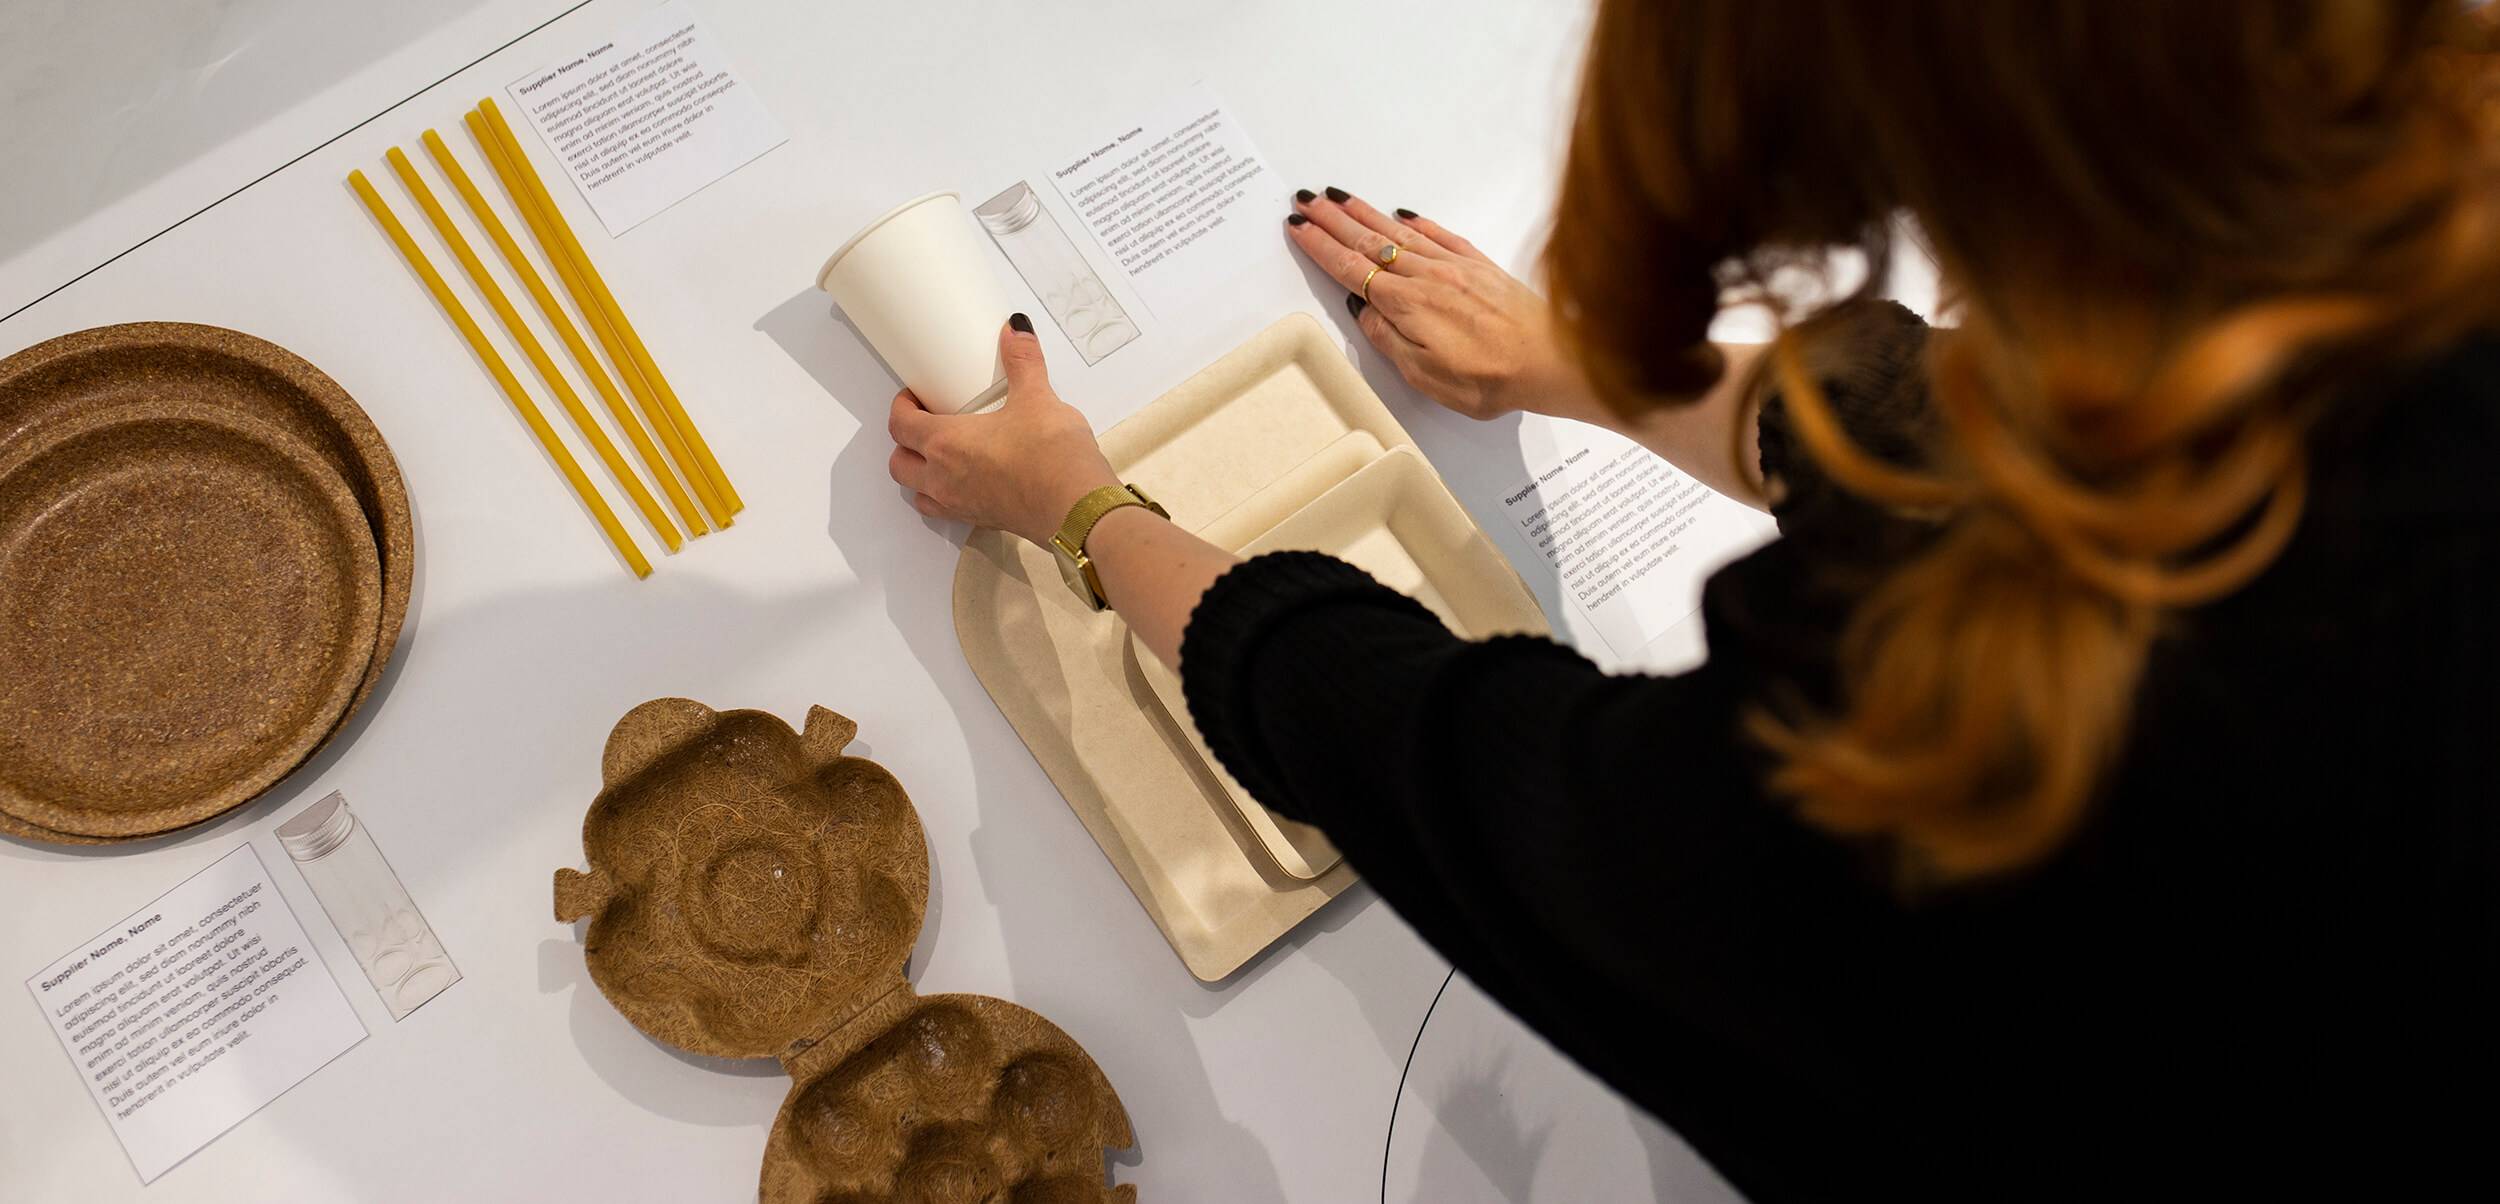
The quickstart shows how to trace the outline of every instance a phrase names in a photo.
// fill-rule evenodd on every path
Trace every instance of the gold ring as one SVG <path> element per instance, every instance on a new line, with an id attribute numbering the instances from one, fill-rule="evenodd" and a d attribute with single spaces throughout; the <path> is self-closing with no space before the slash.
<path id="1" fill-rule="evenodd" d="M 1367 305 L 1371 303 L 1368 292 L 1373 279 L 1383 270 L 1383 266 L 1374 266 L 1366 275 L 1358 291 Z"/>
<path id="2" fill-rule="evenodd" d="M 1401 251 L 1400 246 L 1393 241 L 1387 243 L 1375 254 L 1380 265 L 1385 267 L 1393 263 L 1398 257 Z"/>

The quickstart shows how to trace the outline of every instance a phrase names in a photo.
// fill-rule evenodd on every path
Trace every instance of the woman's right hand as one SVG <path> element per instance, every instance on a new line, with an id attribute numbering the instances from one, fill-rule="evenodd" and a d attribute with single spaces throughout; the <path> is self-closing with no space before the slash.
<path id="1" fill-rule="evenodd" d="M 1308 258 L 1349 291 L 1348 305 L 1363 333 L 1414 388 L 1460 414 L 1483 421 L 1521 410 L 1585 419 L 1601 412 L 1585 379 L 1558 343 L 1546 301 L 1466 240 L 1406 209 L 1388 215 L 1344 191 L 1330 187 L 1324 195 L 1301 191 L 1287 233 Z M 1394 244 L 1402 249 L 1384 268 L 1380 262 L 1381 249 Z M 1367 276 L 1370 280 L 1368 303 L 1362 293 Z"/>
<path id="2" fill-rule="evenodd" d="M 889 475 L 912 493 L 912 503 L 923 515 L 1007 531 L 1045 547 L 1077 500 L 1099 487 L 1121 483 L 1102 452 L 1086 417 L 1055 394 L 1029 317 L 1017 312 L 1000 328 L 999 354 L 1009 388 L 1002 405 L 984 413 L 950 415 L 930 412 L 908 388 L 895 397 L 888 428 L 897 445 L 889 459 Z"/>

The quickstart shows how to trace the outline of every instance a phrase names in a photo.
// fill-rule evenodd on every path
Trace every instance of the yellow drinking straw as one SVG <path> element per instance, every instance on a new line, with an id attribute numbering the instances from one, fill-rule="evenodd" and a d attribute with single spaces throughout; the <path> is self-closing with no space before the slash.
<path id="1" fill-rule="evenodd" d="M 693 535 L 708 531 L 702 516 L 679 485 L 675 476 L 582 337 L 545 282 L 436 131 L 429 129 L 421 136 L 425 146 L 575 360 L 642 461 Z M 621 464 L 610 466 L 624 476 Z M 666 533 L 664 520 L 654 524 Z"/>
<path id="2" fill-rule="evenodd" d="M 480 113 L 472 109 L 465 121 L 513 202 L 613 366 L 614 376 L 635 398 L 652 433 L 666 449 L 690 491 L 716 527 L 727 527 L 731 522 L 729 509 L 721 502 L 678 429 L 644 381 L 581 276 L 580 270 L 549 226 L 547 216 L 512 165 L 511 155 Z"/>
<path id="3" fill-rule="evenodd" d="M 635 476 L 498 285 L 400 148 L 392 147 L 385 157 L 461 266 L 557 398 L 612 475 L 619 480 L 633 502 L 672 552 L 679 547 L 682 539 L 650 493 Z"/>
<path id="4" fill-rule="evenodd" d="M 504 186 L 615 367 L 615 374 L 633 393 L 651 427 L 668 450 L 696 498 L 716 525 L 726 528 L 732 521 L 730 509 L 720 498 L 680 430 L 645 379 L 583 276 L 581 266 L 568 251 L 557 231 L 561 216 L 551 217 L 514 163 L 518 151 L 506 143 L 479 110 L 466 115 L 473 135 L 484 149 Z"/>
<path id="5" fill-rule="evenodd" d="M 627 377 L 639 374 L 649 391 L 645 404 L 654 401 L 676 427 L 716 497 L 731 514 L 744 506 L 699 432 L 559 210 L 514 133 L 491 97 L 480 101 L 479 110 L 491 126 L 516 174 L 544 215 L 548 230 L 555 234 L 562 248 L 542 245 L 552 259 L 562 254 L 570 257 L 589 295 L 574 298 L 586 311 L 597 308 L 625 352 L 635 371 Z M 714 518 L 726 526 L 726 515 L 717 511 Z M 618 347 L 610 346 L 614 358 Z"/>
<path id="6" fill-rule="evenodd" d="M 637 577 L 648 577 L 651 567 L 583 471 L 451 290 L 360 170 L 351 172 L 347 181 L 487 369 Z"/>

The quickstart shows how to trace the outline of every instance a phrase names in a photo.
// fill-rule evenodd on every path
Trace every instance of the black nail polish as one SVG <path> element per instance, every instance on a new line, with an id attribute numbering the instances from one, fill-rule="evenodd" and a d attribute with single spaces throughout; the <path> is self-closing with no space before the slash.
<path id="1" fill-rule="evenodd" d="M 1346 299 L 1346 306 L 1351 316 L 1359 321 L 1368 304 L 1361 295 L 1349 293 Z"/>
<path id="2" fill-rule="evenodd" d="M 1323 191 L 1332 202 L 1342 204 L 1351 199 L 1350 194 L 1339 188 L 1330 185 Z"/>
<path id="3" fill-rule="evenodd" d="M 1416 220 L 1420 215 L 1409 209 L 1400 207 L 1394 210 L 1394 215 L 1401 220 L 1410 221 Z"/>
<path id="4" fill-rule="evenodd" d="M 1317 199 L 1316 194 L 1306 188 L 1296 191 L 1295 198 L 1298 203 L 1305 204 L 1311 203 Z"/>
<path id="5" fill-rule="evenodd" d="M 1288 214 L 1286 220 L 1287 224 L 1294 226 L 1300 226 L 1306 224 L 1308 221 L 1307 217 L 1299 213 Z"/>
<path id="6" fill-rule="evenodd" d="M 1011 328 L 1019 333 L 1030 334 L 1034 333 L 1034 327 L 1030 318 L 1022 312 L 1011 313 L 1008 323 Z"/>

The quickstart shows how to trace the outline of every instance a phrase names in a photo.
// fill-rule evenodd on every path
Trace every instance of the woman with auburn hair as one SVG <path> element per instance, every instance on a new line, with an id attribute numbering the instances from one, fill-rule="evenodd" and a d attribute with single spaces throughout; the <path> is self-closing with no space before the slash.
<path id="1" fill-rule="evenodd" d="M 1319 825 L 1400 913 L 1493 997 L 1683 1136 L 1753 1200 L 1912 1195 L 2019 1199 L 2360 1183 L 2489 1197 L 2493 1081 L 2500 759 L 2500 113 L 2488 10 L 2456 0 L 1783 4 L 1759 0 L 1603 0 L 1540 298 L 1437 222 L 1333 190 L 1300 194 L 1286 234 L 1341 285 L 1361 330 L 1420 392 L 1476 418 L 1525 409 L 1612 426 L 1778 521 L 1783 537 L 1715 574 L 1705 592 L 1708 663 L 1678 677 L 1612 677 L 1551 641 L 1456 639 L 1417 604 L 1318 554 L 1232 558 L 1136 505 L 1110 510 L 1084 540 L 1110 605 L 1183 677 L 1191 714 L 1226 767 L 1268 806 Z M 1001 333 L 1013 389 L 1000 413 L 942 418 L 897 398 L 893 472 L 922 509 L 1046 541 L 1079 499 L 1117 485 L 1081 415 L 1052 395 L 1026 322 Z M 1940 265 L 1945 326 L 1863 295 L 1817 306 L 1784 285 L 1850 249 L 1882 269 L 1907 228 Z M 1710 319 L 1735 300 L 1770 305 L 1782 329 L 1767 349 L 1712 345 Z"/>

